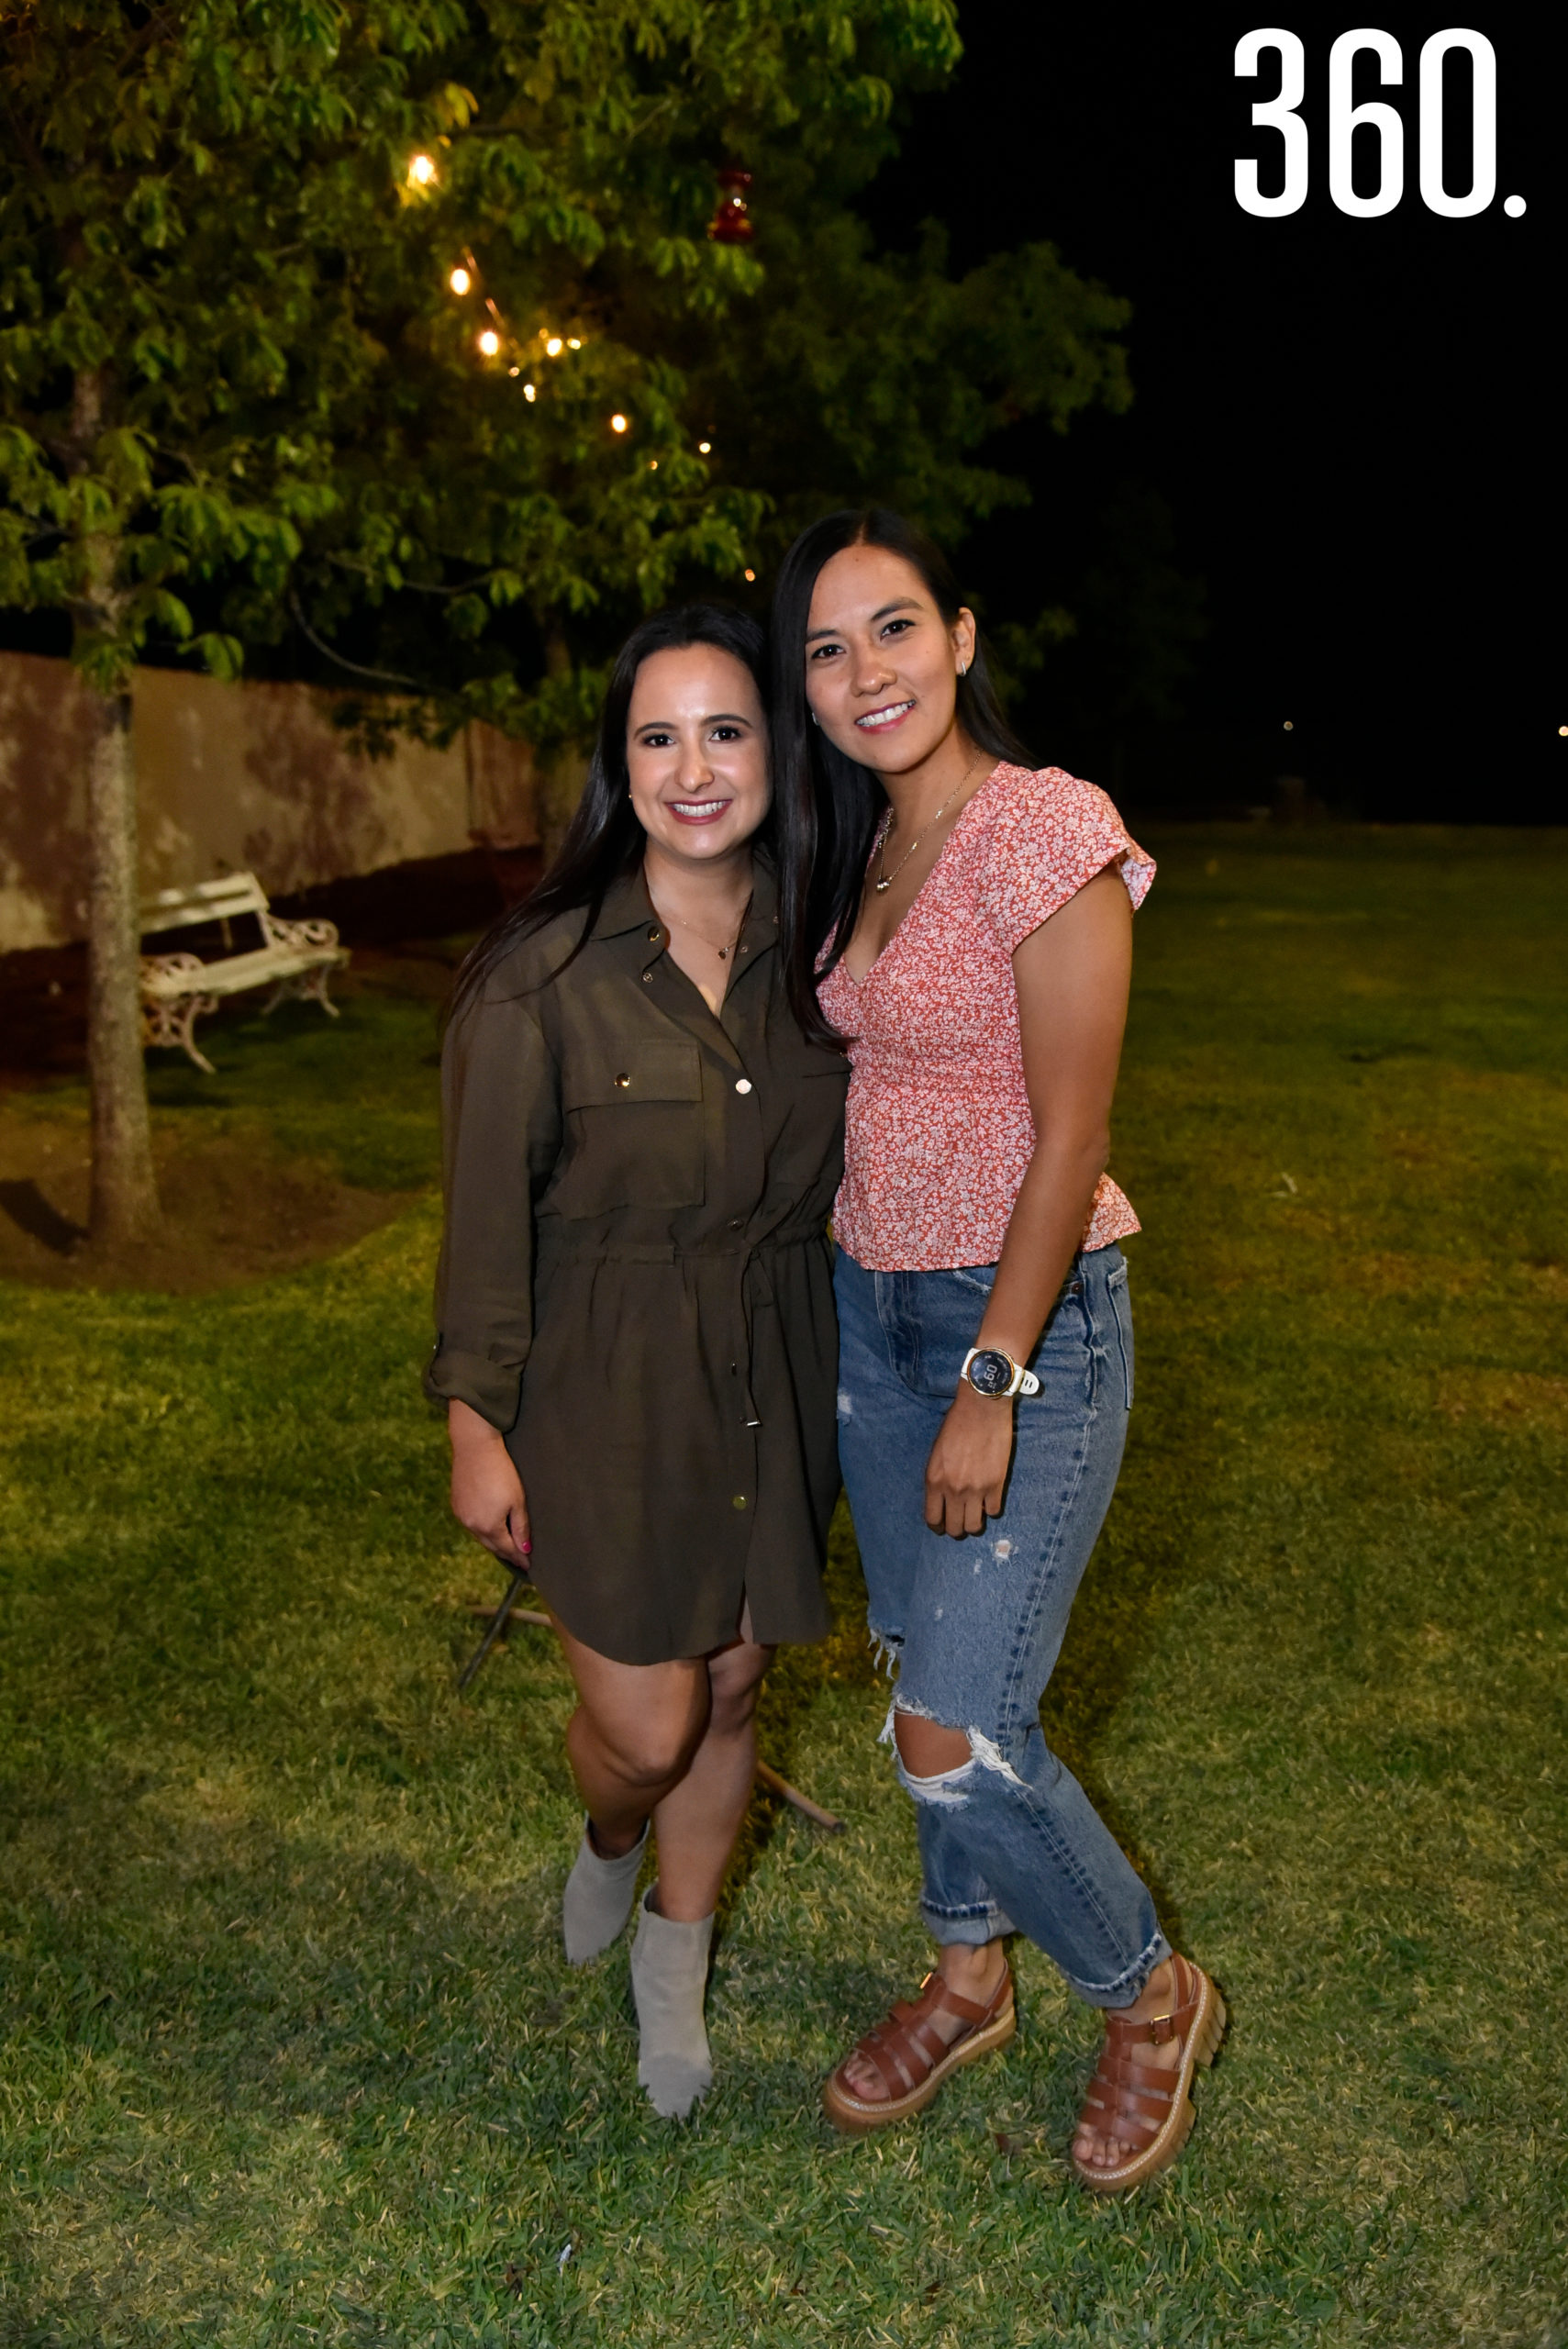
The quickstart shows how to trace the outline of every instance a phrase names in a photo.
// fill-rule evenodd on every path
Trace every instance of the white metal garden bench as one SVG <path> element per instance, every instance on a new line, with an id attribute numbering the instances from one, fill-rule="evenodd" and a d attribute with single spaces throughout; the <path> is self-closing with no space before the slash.
<path id="1" fill-rule="evenodd" d="M 350 962 L 335 925 L 326 920 L 286 921 L 272 913 L 266 895 L 254 874 L 239 873 L 183 889 L 168 889 L 142 901 L 142 936 L 212 922 L 221 924 L 222 957 L 208 962 L 192 952 L 143 955 L 139 965 L 145 1044 L 181 1048 L 204 1073 L 216 1073 L 195 1041 L 195 1021 L 217 1009 L 219 999 L 270 983 L 273 990 L 262 1011 L 269 1014 L 284 996 L 311 997 L 333 1019 L 339 1015 L 328 995 L 328 974 Z M 231 926 L 236 919 L 254 916 L 263 941 L 260 949 L 234 953 Z"/>

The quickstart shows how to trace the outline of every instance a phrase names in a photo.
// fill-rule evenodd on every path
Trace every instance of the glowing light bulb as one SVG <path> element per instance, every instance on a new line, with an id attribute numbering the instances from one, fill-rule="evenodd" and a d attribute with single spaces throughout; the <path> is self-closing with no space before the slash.
<path id="1" fill-rule="evenodd" d="M 471 288 L 473 281 L 470 272 L 462 265 L 452 269 L 450 274 L 449 283 L 451 291 L 460 296 L 467 294 Z"/>
<path id="2" fill-rule="evenodd" d="M 557 336 L 552 336 L 548 339 L 545 345 L 547 354 L 552 357 L 558 356 L 563 348 L 562 340 Z"/>
<path id="3" fill-rule="evenodd" d="M 527 383 L 522 386 L 524 398 L 530 403 L 534 402 L 536 398 L 536 386 L 531 383 Z"/>
<path id="4" fill-rule="evenodd" d="M 610 429 L 619 435 L 625 433 L 628 428 L 628 419 L 624 414 L 615 413 L 609 419 Z"/>
<path id="5" fill-rule="evenodd" d="M 749 584 L 755 582 L 756 574 L 753 569 L 748 568 L 743 573 L 744 579 Z"/>
<path id="6" fill-rule="evenodd" d="M 649 470 L 652 471 L 658 469 L 658 460 L 650 461 Z"/>
<path id="7" fill-rule="evenodd" d="M 704 440 L 698 443 L 698 452 L 705 455 L 711 453 L 711 441 Z"/>
<path id="8" fill-rule="evenodd" d="M 1294 721 L 1287 720 L 1284 722 L 1284 730 L 1294 730 Z"/>
<path id="9" fill-rule="evenodd" d="M 582 348 L 581 338 L 568 338 L 567 346 L 570 350 L 576 351 Z"/>
<path id="10" fill-rule="evenodd" d="M 478 347 L 484 355 L 491 357 L 496 356 L 500 349 L 500 338 L 493 329 L 486 329 L 478 336 Z"/>
<path id="11" fill-rule="evenodd" d="M 410 184 L 424 186 L 432 184 L 436 177 L 436 166 L 432 158 L 427 154 L 419 153 L 411 158 L 407 171 L 407 179 Z"/>
<path id="12" fill-rule="evenodd" d="M 1568 737 L 1568 725 L 1563 725 L 1559 727 L 1558 731 L 1560 737 Z"/>
<path id="13" fill-rule="evenodd" d="M 509 377 L 517 378 L 520 373 L 520 369 L 517 366 L 512 366 L 508 371 Z"/>

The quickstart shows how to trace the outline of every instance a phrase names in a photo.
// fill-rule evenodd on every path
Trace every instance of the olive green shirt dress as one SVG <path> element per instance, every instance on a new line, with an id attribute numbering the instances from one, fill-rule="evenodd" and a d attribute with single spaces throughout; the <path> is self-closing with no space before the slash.
<path id="1" fill-rule="evenodd" d="M 528 1495 L 535 1584 L 568 1630 L 597 1653 L 633 1664 L 698 1655 L 733 1640 L 745 1605 L 761 1642 L 813 1641 L 828 1628 L 821 1581 L 828 1525 L 839 1487 L 835 1414 L 838 1346 L 827 1223 L 840 1174 L 847 1059 L 805 1040 L 785 1001 L 773 878 L 761 864 L 728 992 L 717 1016 L 674 963 L 639 873 L 615 886 L 582 952 L 562 971 L 584 917 L 562 918 L 523 942 L 450 1024 L 443 1058 L 446 1223 L 436 1290 L 437 1341 L 425 1382 L 433 1399 L 461 1398 L 504 1434 Z"/>

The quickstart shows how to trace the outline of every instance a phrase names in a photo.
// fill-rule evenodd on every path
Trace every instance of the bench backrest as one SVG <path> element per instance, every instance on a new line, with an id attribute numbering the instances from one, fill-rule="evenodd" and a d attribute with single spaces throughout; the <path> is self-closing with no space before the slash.
<path id="1" fill-rule="evenodd" d="M 142 935 L 264 912 L 269 903 L 265 893 L 253 873 L 237 873 L 185 888 L 163 890 L 142 901 L 140 919 Z"/>

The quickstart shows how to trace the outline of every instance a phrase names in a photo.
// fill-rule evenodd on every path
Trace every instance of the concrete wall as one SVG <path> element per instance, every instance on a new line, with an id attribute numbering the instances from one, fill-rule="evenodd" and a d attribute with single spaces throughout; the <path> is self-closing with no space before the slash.
<path id="1" fill-rule="evenodd" d="M 138 774 L 144 890 L 188 885 L 231 869 L 255 870 L 270 896 L 403 862 L 467 849 L 473 830 L 484 830 L 513 846 L 539 839 L 532 753 L 486 727 L 473 726 L 444 752 L 402 740 L 384 760 L 363 757 L 331 723 L 332 697 L 301 685 L 221 683 L 183 673 L 148 669 L 138 672 L 133 691 L 133 741 Z M 84 696 L 68 662 L 0 652 L 0 951 L 64 943 L 83 936 L 87 870 Z"/>

